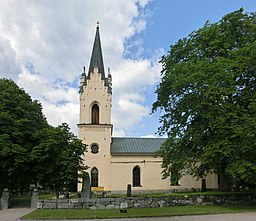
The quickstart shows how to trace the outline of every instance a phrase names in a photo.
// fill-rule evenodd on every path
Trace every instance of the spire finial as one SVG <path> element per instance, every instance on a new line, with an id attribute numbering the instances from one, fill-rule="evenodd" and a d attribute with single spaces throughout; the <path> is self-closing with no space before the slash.
<path id="1" fill-rule="evenodd" d="M 98 20 L 96 23 L 96 28 L 100 28 L 99 27 L 100 22 Z"/>

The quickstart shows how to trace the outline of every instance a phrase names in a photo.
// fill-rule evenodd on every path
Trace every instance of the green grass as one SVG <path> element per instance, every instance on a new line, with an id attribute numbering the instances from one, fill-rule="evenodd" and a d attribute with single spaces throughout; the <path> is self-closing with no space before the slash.
<path id="1" fill-rule="evenodd" d="M 39 194 L 39 199 L 42 199 L 51 200 L 56 198 L 56 194 Z M 73 192 L 71 193 L 70 194 L 69 199 L 76 199 L 77 198 L 77 194 Z M 63 197 L 63 194 L 61 194 L 61 197 Z"/>
<path id="2" fill-rule="evenodd" d="M 40 194 L 39 197 L 39 199 L 45 199 L 50 200 L 55 198 L 56 196 L 56 194 Z"/>
<path id="3" fill-rule="evenodd" d="M 176 197 L 193 196 L 203 195 L 212 196 L 220 196 L 241 195 L 252 195 L 256 194 L 256 191 L 254 190 L 242 191 L 230 192 L 216 191 L 212 191 L 208 190 L 210 191 L 201 192 L 197 191 L 189 192 L 183 192 L 165 193 L 157 193 L 139 194 L 133 194 L 132 197 L 156 197 L 154 198 L 161 197 L 167 197 L 172 196 Z M 122 198 L 127 196 L 123 194 L 122 194 L 112 194 L 107 197 L 120 197 Z"/>
<path id="4" fill-rule="evenodd" d="M 146 208 L 128 209 L 128 213 L 120 213 L 118 209 L 106 210 L 88 210 L 76 209 L 78 210 L 70 209 L 66 209 L 60 210 L 54 209 L 50 210 L 42 209 L 36 210 L 31 213 L 26 215 L 22 217 L 22 219 L 33 220 L 42 220 L 49 219 L 47 220 L 54 219 L 56 220 L 61 219 L 81 219 L 106 218 L 122 218 L 145 217 L 157 217 L 168 216 L 191 215 L 214 214 L 224 213 L 228 213 L 249 212 L 256 211 L 256 204 L 249 204 L 247 205 L 216 205 L 194 206 L 182 206 L 159 208 Z"/>
<path id="5" fill-rule="evenodd" d="M 178 197 L 191 196 L 206 195 L 211 196 L 215 196 L 222 195 L 220 196 L 237 195 L 249 195 L 256 194 L 256 190 L 244 190 L 233 192 L 225 192 L 209 190 L 208 191 L 202 192 L 198 191 L 188 192 L 184 192 L 164 193 L 152 193 L 132 194 L 132 197 L 166 197 L 171 196 Z M 39 198 L 42 199 L 53 199 L 57 196 L 54 194 L 39 194 Z M 106 197 L 111 198 L 125 198 L 126 196 L 126 194 L 110 194 Z M 77 198 L 77 193 L 72 192 L 70 195 L 70 199 L 74 199 Z M 98 196 L 96 197 L 100 198 L 103 196 Z"/>

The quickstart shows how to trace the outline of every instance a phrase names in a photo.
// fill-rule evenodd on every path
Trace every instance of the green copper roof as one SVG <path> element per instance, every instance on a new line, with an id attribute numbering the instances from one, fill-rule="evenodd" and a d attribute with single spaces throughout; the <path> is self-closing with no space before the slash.
<path id="1" fill-rule="evenodd" d="M 97 27 L 96 30 L 95 38 L 93 47 L 92 51 L 90 64 L 88 74 L 88 78 L 90 78 L 90 74 L 93 70 L 95 66 L 95 65 L 98 67 L 100 74 L 101 72 L 102 80 L 105 80 L 105 76 L 104 67 L 102 51 L 101 46 L 100 36 L 99 31 L 99 27 Z"/>
<path id="2" fill-rule="evenodd" d="M 127 155 L 131 154 L 136 155 L 136 154 L 141 155 L 151 155 L 155 154 L 155 152 L 159 150 L 161 145 L 167 139 L 163 138 L 112 138 L 111 150 L 111 154 L 114 155 Z"/>

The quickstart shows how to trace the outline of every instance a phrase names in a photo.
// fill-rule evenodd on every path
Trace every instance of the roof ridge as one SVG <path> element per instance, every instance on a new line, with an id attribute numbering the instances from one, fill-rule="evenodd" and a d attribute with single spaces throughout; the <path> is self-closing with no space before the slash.
<path id="1" fill-rule="evenodd" d="M 168 139 L 165 137 L 111 137 L 115 139 L 117 138 L 120 139 L 118 138 L 123 139 Z"/>

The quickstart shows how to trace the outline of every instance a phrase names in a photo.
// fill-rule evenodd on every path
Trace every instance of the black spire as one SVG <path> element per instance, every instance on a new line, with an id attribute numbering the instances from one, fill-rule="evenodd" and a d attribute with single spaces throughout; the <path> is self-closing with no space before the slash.
<path id="1" fill-rule="evenodd" d="M 94 67 L 97 66 L 99 71 L 101 74 L 101 76 L 102 80 L 106 80 L 105 77 L 104 67 L 102 51 L 101 46 L 99 30 L 99 22 L 97 22 L 95 38 L 93 47 L 92 51 L 90 64 L 88 74 L 88 78 L 90 78 L 90 73 L 93 72 Z"/>

